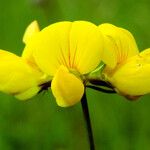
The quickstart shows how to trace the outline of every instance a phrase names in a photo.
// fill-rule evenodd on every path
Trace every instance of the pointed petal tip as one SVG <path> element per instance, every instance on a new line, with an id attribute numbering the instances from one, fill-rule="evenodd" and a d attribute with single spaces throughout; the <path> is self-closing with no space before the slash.
<path id="1" fill-rule="evenodd" d="M 35 20 L 29 24 L 25 31 L 23 38 L 23 42 L 26 44 L 31 38 L 34 34 L 39 32 L 40 30 L 38 22 Z"/>

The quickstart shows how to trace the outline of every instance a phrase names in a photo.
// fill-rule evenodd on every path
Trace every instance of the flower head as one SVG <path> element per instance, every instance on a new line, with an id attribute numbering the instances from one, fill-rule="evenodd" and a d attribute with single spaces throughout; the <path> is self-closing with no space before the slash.
<path id="1" fill-rule="evenodd" d="M 84 75 L 87 74 L 96 68 L 99 64 L 101 60 L 103 47 L 103 38 L 97 26 L 89 22 L 84 21 L 80 21 L 70 22 L 67 21 L 55 23 L 47 27 L 42 30 L 27 44 L 27 49 L 33 50 L 33 56 L 36 63 L 42 72 L 46 73 L 47 75 L 52 77 L 52 81 L 51 88 L 54 95 L 56 99 L 58 105 L 63 107 L 70 106 L 78 102 L 81 98 L 84 92 Z"/>
<path id="2" fill-rule="evenodd" d="M 128 98 L 130 99 L 134 99 L 139 96 L 150 93 L 150 77 L 149 79 L 150 71 L 150 49 L 146 49 L 148 50 L 145 50 L 139 54 L 130 58 L 116 70 L 110 79 L 111 83 L 115 86 L 117 90 Z"/>
<path id="3" fill-rule="evenodd" d="M 135 99 L 140 96 L 145 94 L 150 93 L 150 77 L 149 79 L 150 71 L 150 49 L 148 49 L 140 53 L 139 52 L 135 41 L 133 37 L 130 32 L 124 29 L 114 26 L 110 24 L 104 24 L 99 26 L 99 27 L 101 31 L 105 36 L 105 42 L 106 44 L 104 53 L 105 52 L 106 53 L 103 58 L 104 62 L 106 62 L 106 66 L 103 72 L 106 81 L 110 82 L 114 87 L 118 93 L 125 96 L 129 99 Z"/>
<path id="4" fill-rule="evenodd" d="M 102 24 L 98 26 L 86 21 L 77 21 L 73 22 L 65 21 L 52 24 L 40 31 L 37 21 L 33 21 L 27 28 L 23 37 L 23 42 L 25 43 L 25 47 L 21 57 L 6 51 L 0 49 L 0 70 L 1 68 L 0 77 L 0 91 L 14 95 L 20 99 L 27 99 L 35 95 L 39 92 L 50 87 L 58 105 L 63 107 L 72 106 L 81 100 L 86 86 L 103 91 L 112 93 L 114 90 L 130 99 L 133 99 L 142 95 L 150 92 L 150 81 L 149 77 L 150 69 L 150 48 L 140 53 L 139 53 L 137 45 L 134 38 L 130 32 L 122 28 L 109 24 Z M 101 59 L 105 65 L 101 64 Z M 103 89 L 99 86 L 105 87 Z"/>
<path id="5" fill-rule="evenodd" d="M 37 94 L 37 93 L 40 89 L 40 87 L 38 87 L 39 77 L 40 79 L 40 74 L 32 69 L 32 67 L 27 64 L 21 57 L 15 55 L 15 54 L 2 50 L 0 50 L 0 90 L 1 91 L 5 93 L 8 93 L 13 95 L 19 99 L 25 100 L 23 99 L 28 99 L 33 96 Z"/>
<path id="6" fill-rule="evenodd" d="M 20 57 L 10 52 L 4 50 L 0 50 L 0 91 L 13 95 L 17 98 L 21 100 L 25 100 L 30 98 L 37 94 L 41 89 L 41 84 L 47 81 L 47 78 L 45 74 L 39 70 L 38 66 L 35 63 L 31 52 L 29 49 L 27 50 L 25 50 L 22 57 Z M 30 41 L 35 33 L 38 32 L 37 23 L 36 21 L 35 21 L 30 24 L 25 33 L 23 40 L 26 44 Z M 30 52 L 30 54 L 29 55 L 29 50 Z"/>

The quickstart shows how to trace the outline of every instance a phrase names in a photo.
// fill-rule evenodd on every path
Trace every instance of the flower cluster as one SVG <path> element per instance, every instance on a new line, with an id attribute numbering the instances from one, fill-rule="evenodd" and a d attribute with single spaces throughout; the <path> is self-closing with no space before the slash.
<path id="1" fill-rule="evenodd" d="M 86 21 L 77 21 L 73 22 L 65 21 L 52 24 L 40 31 L 38 24 L 35 20 L 27 28 L 24 35 L 23 40 L 25 47 L 21 57 L 7 51 L 0 50 L 0 91 L 13 95 L 17 98 L 23 100 L 29 99 L 43 90 L 51 88 L 53 94 L 58 105 L 64 107 L 72 106 L 73 105 L 80 101 L 85 91 L 86 87 L 96 88 L 106 92 L 116 92 L 130 99 L 135 99 L 140 96 L 150 92 L 150 48 L 140 53 L 137 46 L 134 38 L 130 32 L 122 28 L 106 23 L 98 26 Z"/>

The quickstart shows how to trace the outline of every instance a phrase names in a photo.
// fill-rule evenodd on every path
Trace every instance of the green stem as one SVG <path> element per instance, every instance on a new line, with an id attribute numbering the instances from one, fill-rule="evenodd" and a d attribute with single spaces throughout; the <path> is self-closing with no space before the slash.
<path id="1" fill-rule="evenodd" d="M 116 94 L 116 91 L 112 90 L 104 89 L 103 88 L 91 85 L 89 85 L 85 87 L 90 88 L 104 93 L 112 94 Z"/>
<path id="2" fill-rule="evenodd" d="M 86 124 L 88 135 L 90 146 L 90 150 L 95 150 L 94 141 L 92 129 L 90 117 L 89 112 L 87 101 L 86 94 L 85 92 L 84 94 L 81 101 L 82 108 L 84 117 Z"/>

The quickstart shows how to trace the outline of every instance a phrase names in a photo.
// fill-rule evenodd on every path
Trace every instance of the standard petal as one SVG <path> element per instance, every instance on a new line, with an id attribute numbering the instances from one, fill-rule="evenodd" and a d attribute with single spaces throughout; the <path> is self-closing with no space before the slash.
<path id="1" fill-rule="evenodd" d="M 109 67 L 113 69 L 116 65 L 121 63 L 128 59 L 129 58 L 133 56 L 134 56 L 139 53 L 136 43 L 134 38 L 130 32 L 122 28 L 117 27 L 113 25 L 106 23 L 105 24 L 101 24 L 99 27 L 100 31 L 104 34 L 105 42 L 105 47 L 104 54 L 102 59 Z"/>
<path id="2" fill-rule="evenodd" d="M 11 53 L 3 50 L 0 50 L 0 91 L 16 96 L 25 92 L 28 93 L 28 96 L 24 95 L 25 96 L 20 96 L 20 99 L 24 99 L 29 98 L 35 95 L 40 89 L 38 86 L 38 82 L 40 81 L 39 77 L 25 61 L 19 57 L 14 54 Z M 31 88 L 31 92 L 30 90 Z"/>
<path id="3" fill-rule="evenodd" d="M 34 35 L 40 31 L 40 29 L 37 21 L 36 20 L 34 21 L 26 28 L 23 38 L 23 42 L 26 44 L 30 41 L 33 36 Z"/>
<path id="4" fill-rule="evenodd" d="M 25 44 L 26 44 L 22 54 L 22 58 L 28 62 L 26 63 L 29 63 L 32 67 L 37 69 L 39 70 L 38 66 L 36 64 L 34 59 L 33 54 L 34 49 L 30 46 L 30 42 L 31 43 L 33 38 L 37 35 L 37 32 L 38 34 L 40 30 L 39 27 L 38 23 L 37 21 L 33 21 L 27 28 L 23 37 L 23 40 Z"/>
<path id="5" fill-rule="evenodd" d="M 31 42 L 31 48 L 32 46 L 35 50 L 34 53 L 34 57 L 36 62 L 42 71 L 52 76 L 55 74 L 60 65 L 64 65 L 67 67 L 69 67 L 69 61 L 68 57 L 69 53 L 69 33 L 71 26 L 71 22 L 60 22 L 51 25 L 43 29 L 33 42 L 32 44 Z"/>
<path id="6" fill-rule="evenodd" d="M 56 99 L 56 101 L 59 106 L 66 107 L 71 106 L 75 104 L 80 101 L 83 95 L 84 91 L 84 86 L 81 80 L 71 73 L 70 73 L 66 67 L 62 66 L 58 69 L 58 70 L 54 77 L 52 81 L 51 87 L 52 91 L 53 94 Z"/>
<path id="7" fill-rule="evenodd" d="M 117 47 L 114 41 L 111 37 L 106 37 L 108 36 L 104 35 L 104 50 L 102 56 L 102 61 L 106 64 L 108 64 L 106 65 L 110 67 L 108 68 L 113 68 L 111 69 L 115 68 L 116 64 L 117 66 L 117 56 L 116 51 Z"/>
<path id="8" fill-rule="evenodd" d="M 67 68 L 71 68 L 75 69 L 81 73 L 82 74 L 83 74 L 87 73 L 96 68 L 99 63 L 100 63 L 102 50 L 103 46 L 103 39 L 101 34 L 97 27 L 93 24 L 88 22 L 82 21 L 77 21 L 75 22 L 61 22 L 53 24 L 42 30 L 35 40 L 34 40 L 30 46 L 34 47 L 35 51 L 34 55 L 35 59 L 36 62 L 41 69 L 48 74 L 53 76 L 56 72 L 58 68 L 62 65 L 66 66 Z"/>
<path id="9" fill-rule="evenodd" d="M 32 44 L 32 41 L 40 31 L 40 29 L 37 21 L 33 21 L 27 28 L 24 35 L 23 40 L 25 44 L 26 44 L 22 54 L 22 58 L 30 65 L 30 68 L 31 66 L 33 70 L 36 75 L 38 74 L 38 76 L 40 76 L 41 83 L 43 83 L 51 79 L 49 78 L 51 77 L 49 77 L 41 71 L 39 67 L 37 65 L 33 56 L 33 52 L 34 50 L 30 45 L 31 42 Z"/>
<path id="10" fill-rule="evenodd" d="M 34 51 L 29 45 L 28 43 L 25 47 L 24 51 L 23 52 L 22 59 L 31 67 L 33 72 L 37 75 L 39 76 L 40 80 L 40 82 L 41 84 L 47 81 L 51 80 L 51 77 L 46 74 L 43 72 L 41 70 L 38 65 L 37 65 L 33 56 L 33 51 Z"/>
<path id="11" fill-rule="evenodd" d="M 85 21 L 76 21 L 72 23 L 72 27 L 70 31 L 70 58 L 70 63 L 71 67 L 77 69 L 81 74 L 85 74 L 90 72 L 96 68 L 99 64 L 101 60 L 103 49 L 103 37 L 97 26 L 92 23 Z"/>

